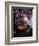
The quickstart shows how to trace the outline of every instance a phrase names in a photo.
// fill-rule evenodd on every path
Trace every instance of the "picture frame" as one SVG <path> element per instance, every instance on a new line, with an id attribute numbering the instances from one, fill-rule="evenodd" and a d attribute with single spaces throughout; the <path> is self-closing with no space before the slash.
<path id="1" fill-rule="evenodd" d="M 7 1 L 5 2 L 5 44 L 23 44 L 23 43 L 37 43 L 38 42 L 38 4 L 37 3 L 11 2 L 11 1 Z M 30 27 L 30 28 L 27 28 L 27 24 L 29 24 L 30 23 L 30 26 L 28 25 L 28 27 Z M 27 18 L 28 20 L 26 21 L 26 19 L 25 19 L 27 15 Z M 31 23 L 31 20 L 29 19 L 33 18 Z M 24 22 L 23 20 L 25 20 L 26 21 L 25 23 L 23 23 Z M 22 21 L 20 21 L 22 16 Z M 29 32 L 27 32 L 28 30 L 30 30 Z M 18 18 L 20 18 L 19 20 Z M 30 20 L 29 22 L 28 20 Z M 19 23 L 18 21 L 20 21 Z M 27 24 L 25 24 L 27 22 Z M 20 23 L 21 25 L 19 25 Z M 24 25 L 26 25 L 25 27 Z M 17 27 L 19 27 L 18 29 Z M 26 28 L 28 29 L 26 30 Z M 21 16 L 19 17 L 19 16 Z M 24 17 L 25 16 L 25 18 Z M 31 26 L 31 25 L 33 25 Z M 31 27 L 33 27 L 31 28 Z M 21 31 L 23 31 L 21 32 Z M 31 32 L 31 31 L 33 31 Z M 26 16 L 25 15 L 26 15 Z M 17 17 L 18 17 L 18 18 Z M 16 18 L 17 18 L 17 19 Z M 23 21 L 23 22 L 22 21 Z M 21 22 L 22 22 L 22 23 Z M 18 25 L 17 24 L 18 24 Z M 24 25 L 23 25 L 24 24 Z M 22 26 L 21 26 L 22 25 Z M 20 26 L 20 27 L 19 26 Z M 23 29 L 23 30 L 22 30 Z M 31 29 L 31 30 L 30 29 Z M 25 30 L 26 30 L 26 31 Z M 20 33 L 19 33 L 20 32 Z M 25 33 L 26 32 L 26 33 Z"/>

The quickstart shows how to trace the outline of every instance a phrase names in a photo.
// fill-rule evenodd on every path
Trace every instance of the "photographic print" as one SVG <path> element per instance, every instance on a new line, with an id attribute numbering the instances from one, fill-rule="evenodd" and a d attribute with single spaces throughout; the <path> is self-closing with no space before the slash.
<path id="1" fill-rule="evenodd" d="M 13 36 L 16 37 L 30 37 L 31 36 L 32 38 L 32 30 L 33 32 L 32 23 L 32 12 L 33 8 L 25 7 L 27 8 L 19 7 L 12 7 L 14 6 L 11 7 L 12 11 L 12 13 L 11 11 L 12 15 L 13 19 L 12 17 L 14 31 L 12 30 L 12 38 Z M 14 32 L 14 35 L 13 33 Z"/>
<path id="2" fill-rule="evenodd" d="M 5 16 L 6 14 L 5 19 L 6 19 L 5 24 L 6 25 L 5 28 L 6 26 L 5 31 L 6 29 L 5 34 L 5 43 L 8 44 L 17 44 L 30 43 L 34 43 L 38 42 L 38 4 L 30 3 L 16 2 L 5 2 Z"/>

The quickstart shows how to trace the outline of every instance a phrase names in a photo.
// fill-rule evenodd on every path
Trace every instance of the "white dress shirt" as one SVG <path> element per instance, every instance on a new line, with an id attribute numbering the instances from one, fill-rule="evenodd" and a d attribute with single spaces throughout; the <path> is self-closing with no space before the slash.
<path id="1" fill-rule="evenodd" d="M 32 27 L 32 19 L 33 18 L 29 19 L 26 17 L 23 18 L 24 22 L 28 22 L 26 23 Z"/>

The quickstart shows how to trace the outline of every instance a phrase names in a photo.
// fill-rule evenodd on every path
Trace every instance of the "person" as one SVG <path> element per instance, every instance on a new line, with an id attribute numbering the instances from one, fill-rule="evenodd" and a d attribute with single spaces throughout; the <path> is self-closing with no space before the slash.
<path id="1" fill-rule="evenodd" d="M 26 24 L 26 21 L 28 25 L 32 26 L 32 12 L 30 11 L 27 12 L 29 13 L 24 12 L 23 15 L 23 20 Z"/>
<path id="2" fill-rule="evenodd" d="M 32 28 L 32 11 L 29 11 L 27 15 L 27 24 L 31 26 Z"/>
<path id="3" fill-rule="evenodd" d="M 29 10 L 28 13 L 24 12 L 23 13 L 23 21 L 28 24 L 28 28 L 27 32 L 32 32 L 32 17 L 32 11 Z M 29 29 L 30 29 L 31 29 L 30 31 Z M 29 27 L 30 27 L 31 28 L 29 28 Z"/>
<path id="4" fill-rule="evenodd" d="M 23 14 L 23 21 L 26 22 L 27 20 L 27 16 L 26 15 L 28 14 L 24 13 Z"/>

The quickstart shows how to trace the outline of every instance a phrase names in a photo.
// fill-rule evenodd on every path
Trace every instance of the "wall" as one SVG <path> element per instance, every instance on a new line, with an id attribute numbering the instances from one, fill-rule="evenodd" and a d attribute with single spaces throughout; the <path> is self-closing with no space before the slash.
<path id="1" fill-rule="evenodd" d="M 8 45 L 5 45 L 5 0 L 0 0 L 0 46 L 8 46 Z M 29 3 L 39 3 L 39 0 L 11 0 L 11 1 L 17 1 L 17 2 L 29 2 Z M 12 45 L 12 46 L 39 46 L 39 43 L 32 43 L 32 44 L 19 44 L 19 45 Z M 38 11 L 39 11 L 39 8 L 38 8 Z M 10 0 L 8 0 L 9 2 Z M 38 17 L 39 20 L 39 17 Z M 7 1 L 7 0 L 6 0 Z M 38 14 L 39 14 L 39 13 Z M 39 24 L 39 23 L 38 24 Z M 39 26 L 38 26 L 39 27 Z M 11 46 L 11 45 L 10 46 Z"/>

